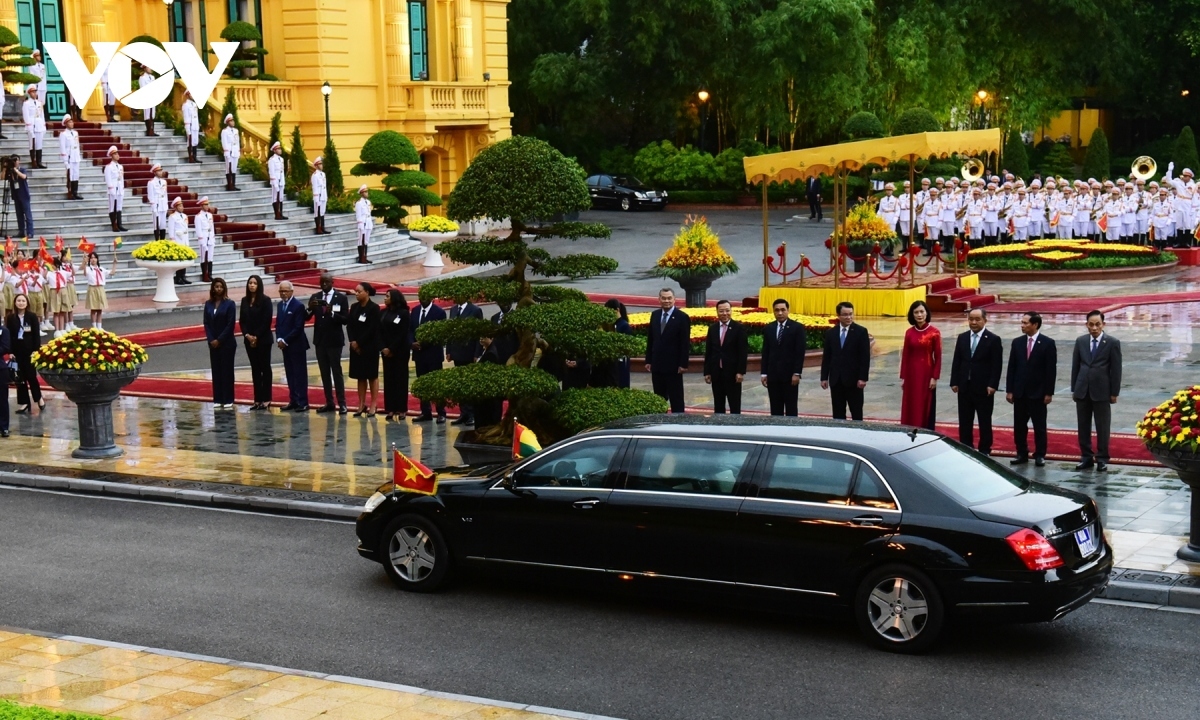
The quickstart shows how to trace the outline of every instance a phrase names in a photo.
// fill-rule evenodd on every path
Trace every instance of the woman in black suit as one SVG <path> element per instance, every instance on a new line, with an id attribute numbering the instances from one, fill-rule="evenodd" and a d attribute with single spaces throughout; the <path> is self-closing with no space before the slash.
<path id="1" fill-rule="evenodd" d="M 223 278 L 215 278 L 210 287 L 210 298 L 204 305 L 204 327 L 209 347 L 210 361 L 212 368 L 213 401 L 215 409 L 232 409 L 234 400 L 234 362 L 236 350 L 235 329 L 237 314 L 237 306 L 228 296 L 227 286 Z"/>
<path id="2" fill-rule="evenodd" d="M 263 284 L 260 275 L 251 275 L 246 284 L 246 292 L 241 304 L 239 320 L 245 348 L 250 362 L 254 393 L 254 401 L 251 410 L 268 409 L 272 399 L 271 349 L 273 345 L 273 338 L 271 326 L 273 314 L 272 303 L 263 291 Z"/>
<path id="3" fill-rule="evenodd" d="M 370 299 L 375 293 L 374 287 L 365 282 L 355 285 L 356 304 L 349 307 L 349 320 L 347 324 L 347 335 L 350 346 L 349 377 L 358 381 L 357 390 L 359 409 L 355 416 L 375 417 L 377 407 L 377 395 L 380 358 L 380 307 Z M 366 398 L 368 386 L 370 398 L 369 413 Z"/>
<path id="4" fill-rule="evenodd" d="M 10 420 L 8 390 L 8 378 L 9 372 L 6 365 L 8 357 L 12 352 L 11 334 L 5 324 L 0 324 L 0 358 L 4 358 L 5 364 L 0 366 L 0 372 L 4 373 L 3 389 L 0 393 L 0 437 L 9 438 Z"/>
<path id="5" fill-rule="evenodd" d="M 406 416 L 408 407 L 408 391 L 410 346 L 408 340 L 410 317 L 410 309 L 401 291 L 394 288 L 388 290 L 384 300 L 384 306 L 380 319 L 380 331 L 383 372 L 385 420 L 402 419 Z"/>
<path id="6" fill-rule="evenodd" d="M 37 374 L 30 357 L 40 346 L 39 318 L 32 312 L 28 310 L 29 304 L 27 295 L 20 293 L 14 297 L 14 312 L 8 316 L 6 322 L 12 345 L 12 352 L 18 363 L 18 377 L 16 381 L 17 388 L 18 414 L 26 414 L 30 412 L 30 397 L 43 410 L 45 404 L 42 398 Z"/>

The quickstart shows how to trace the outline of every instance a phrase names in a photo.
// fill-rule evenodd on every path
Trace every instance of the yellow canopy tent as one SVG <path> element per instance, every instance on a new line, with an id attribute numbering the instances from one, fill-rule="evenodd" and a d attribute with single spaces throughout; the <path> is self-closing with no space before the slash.
<path id="1" fill-rule="evenodd" d="M 837 246 L 846 206 L 846 179 L 849 173 L 869 164 L 884 166 L 899 160 L 913 161 L 931 156 L 944 158 L 954 154 L 974 156 L 992 152 L 1000 153 L 1002 136 L 998 127 L 992 129 L 952 132 L 929 132 L 860 141 L 744 158 L 744 166 L 747 183 L 763 183 L 763 226 L 764 286 L 768 284 L 768 273 L 765 260 L 769 255 L 767 188 L 770 182 L 798 180 L 828 174 L 834 177 L 835 224 L 833 258 L 837 258 Z M 910 181 L 913 176 L 913 162 L 909 162 Z"/>

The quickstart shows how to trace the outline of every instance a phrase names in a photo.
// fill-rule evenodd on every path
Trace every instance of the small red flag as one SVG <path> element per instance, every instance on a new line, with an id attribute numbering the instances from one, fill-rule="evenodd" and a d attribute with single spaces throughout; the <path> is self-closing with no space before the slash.
<path id="1" fill-rule="evenodd" d="M 80 244 L 79 242 L 78 248 L 80 252 L 86 255 L 92 253 L 95 249 L 95 244 L 91 242 L 87 241 L 85 237 L 81 237 Z"/>
<path id="2" fill-rule="evenodd" d="M 64 242 L 62 236 L 56 236 L 54 243 L 54 251 L 57 253 L 61 253 L 64 248 Z"/>
<path id="3" fill-rule="evenodd" d="M 433 471 L 419 462 L 412 460 L 393 448 L 393 456 L 394 472 L 393 481 L 395 486 L 399 489 L 421 494 L 432 495 L 436 494 L 437 484 L 437 476 Z"/>
<path id="4" fill-rule="evenodd" d="M 19 262 L 18 269 L 19 273 L 29 273 L 37 270 L 38 266 L 36 260 L 32 259 L 24 259 Z"/>
<path id="5" fill-rule="evenodd" d="M 1107 215 L 1102 215 L 1097 223 L 1097 227 L 1101 233 L 1106 233 L 1108 228 L 1108 219 Z"/>
<path id="6" fill-rule="evenodd" d="M 16 250 L 15 244 L 11 237 L 7 237 L 5 245 L 4 250 L 5 257 L 11 260 L 14 256 L 15 258 Z"/>

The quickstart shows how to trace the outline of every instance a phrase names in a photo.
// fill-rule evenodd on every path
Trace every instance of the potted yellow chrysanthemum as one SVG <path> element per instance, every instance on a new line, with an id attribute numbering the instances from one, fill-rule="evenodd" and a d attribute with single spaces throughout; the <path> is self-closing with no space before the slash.
<path id="1" fill-rule="evenodd" d="M 718 236 L 708 225 L 705 218 L 688 215 L 672 245 L 657 261 L 653 274 L 675 280 L 686 293 L 686 303 L 688 307 L 704 307 L 706 303 L 706 292 L 716 278 L 738 272 L 739 268 L 734 260 L 720 245 Z"/>
<path id="2" fill-rule="evenodd" d="M 1177 555 L 1180 559 L 1191 562 L 1200 562 L 1200 502 L 1196 501 L 1200 489 L 1200 392 L 1200 384 L 1177 391 L 1169 400 L 1149 410 L 1136 427 L 1137 434 L 1150 453 L 1162 464 L 1176 471 L 1182 481 L 1191 488 L 1191 536 L 1188 544 L 1177 551 Z"/>

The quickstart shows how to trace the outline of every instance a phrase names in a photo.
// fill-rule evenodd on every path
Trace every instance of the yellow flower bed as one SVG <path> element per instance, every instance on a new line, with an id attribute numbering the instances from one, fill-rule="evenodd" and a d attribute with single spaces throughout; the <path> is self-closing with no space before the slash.
<path id="1" fill-rule="evenodd" d="M 1136 426 L 1136 433 L 1147 447 L 1158 446 L 1162 449 L 1174 449 L 1183 451 L 1200 452 L 1200 424 L 1197 419 L 1200 408 L 1200 384 L 1177 391 L 1173 397 L 1147 412 L 1143 419 Z"/>
<path id="2" fill-rule="evenodd" d="M 168 240 L 156 240 L 146 244 L 131 253 L 134 259 L 156 262 L 171 262 L 189 261 L 197 259 L 197 253 L 190 247 Z"/>
<path id="3" fill-rule="evenodd" d="M 1086 254 L 1078 252 L 1074 252 L 1059 250 L 1031 253 L 1028 257 L 1053 262 L 1060 262 L 1085 258 Z"/>
<path id="4" fill-rule="evenodd" d="M 1119 243 L 1095 243 L 1085 240 L 1041 240 L 1024 243 L 1016 243 L 975 248 L 970 249 L 968 257 L 992 257 L 1014 255 L 1028 255 L 1032 257 L 1032 253 L 1047 253 L 1052 252 L 1075 253 L 1081 258 L 1096 254 L 1143 255 L 1153 255 L 1157 252 L 1153 247 Z M 1067 259 L 1078 259 L 1072 257 Z"/>
<path id="5" fill-rule="evenodd" d="M 426 232 L 437 233 L 458 232 L 459 228 L 458 224 L 444 217 L 433 215 L 426 215 L 408 224 L 408 230 L 411 232 Z"/>
<path id="6" fill-rule="evenodd" d="M 685 310 L 692 322 L 692 339 L 702 339 L 707 336 L 708 326 L 718 321 L 716 308 L 689 308 Z M 751 308 L 731 308 L 731 318 L 756 329 L 775 322 L 772 312 Z M 830 327 L 836 320 L 836 316 L 791 315 L 791 319 L 810 329 L 824 329 Z M 631 313 L 628 318 L 632 329 L 639 330 L 648 327 L 651 319 L 651 313 Z"/>

